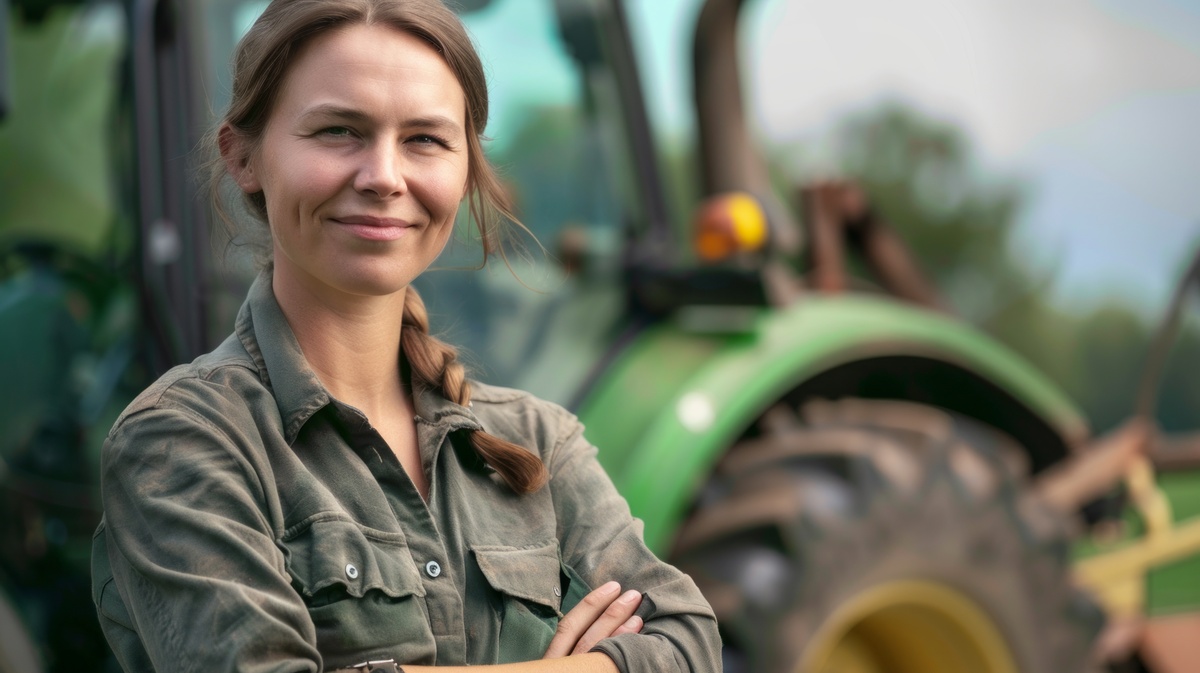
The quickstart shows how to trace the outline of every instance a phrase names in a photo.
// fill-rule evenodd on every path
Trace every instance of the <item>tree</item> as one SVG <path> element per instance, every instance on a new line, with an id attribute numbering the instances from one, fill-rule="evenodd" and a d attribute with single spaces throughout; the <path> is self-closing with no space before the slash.
<path id="1" fill-rule="evenodd" d="M 1027 358 L 1080 404 L 1098 431 L 1112 427 L 1130 414 L 1154 326 L 1132 307 L 1115 299 L 1087 312 L 1056 304 L 1049 293 L 1054 287 L 1053 258 L 1032 259 L 1017 248 L 1016 225 L 1027 195 L 1027 183 L 1016 177 L 990 174 L 981 169 L 966 136 L 955 127 L 893 102 L 850 115 L 834 129 L 833 136 L 789 147 L 773 161 L 781 182 L 796 184 L 819 176 L 812 169 L 819 149 L 833 152 L 832 162 L 843 176 L 860 182 L 870 194 L 873 204 L 909 244 L 924 269 L 957 312 Z M 1183 330 L 1162 387 L 1159 420 L 1167 429 L 1189 429 L 1200 403 L 1200 380 L 1189 374 L 1200 365 L 1200 333 L 1194 321 Z"/>

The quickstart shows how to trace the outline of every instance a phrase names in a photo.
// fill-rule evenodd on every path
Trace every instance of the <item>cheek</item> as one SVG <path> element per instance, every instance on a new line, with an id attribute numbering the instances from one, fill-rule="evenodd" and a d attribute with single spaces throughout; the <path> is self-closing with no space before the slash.
<path id="1" fill-rule="evenodd" d="M 318 209 L 337 194 L 340 184 L 335 175 L 323 171 L 317 166 L 302 166 L 298 164 L 276 174 L 274 182 L 265 188 L 268 215 L 272 228 L 303 225 L 315 216 Z"/>
<path id="2" fill-rule="evenodd" d="M 432 206 L 436 204 L 436 209 L 440 218 L 448 217 L 453 218 L 465 196 L 468 182 L 466 165 L 458 162 L 448 162 L 437 167 L 436 173 L 431 175 L 432 179 L 428 183 L 427 193 Z"/>

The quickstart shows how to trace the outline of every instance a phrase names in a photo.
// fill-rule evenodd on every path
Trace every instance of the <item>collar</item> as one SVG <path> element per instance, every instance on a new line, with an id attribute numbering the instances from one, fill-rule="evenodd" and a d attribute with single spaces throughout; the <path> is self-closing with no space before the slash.
<path id="1" fill-rule="evenodd" d="M 447 425 L 449 430 L 456 430 L 467 429 L 476 430 L 483 429 L 481 424 L 470 408 L 458 404 L 446 398 L 437 392 L 427 388 L 417 388 L 413 394 L 413 401 L 417 422 L 435 425 Z"/>
<path id="2" fill-rule="evenodd" d="M 235 325 L 235 332 L 257 366 L 261 380 L 272 390 L 283 424 L 286 441 L 290 444 L 294 441 L 301 427 L 319 410 L 330 403 L 332 398 L 306 360 L 297 339 L 275 297 L 272 289 L 271 272 L 267 268 L 256 277 L 240 310 Z"/>
<path id="3" fill-rule="evenodd" d="M 273 293 L 270 270 L 263 270 L 254 280 L 236 319 L 235 333 L 256 364 L 260 378 L 272 391 L 282 420 L 286 441 L 291 445 L 305 423 L 318 411 L 334 400 L 307 362 L 293 331 Z M 481 424 L 470 409 L 447 399 L 435 391 L 427 389 L 414 390 L 413 401 L 418 426 L 427 425 L 442 430 L 483 429 Z"/>

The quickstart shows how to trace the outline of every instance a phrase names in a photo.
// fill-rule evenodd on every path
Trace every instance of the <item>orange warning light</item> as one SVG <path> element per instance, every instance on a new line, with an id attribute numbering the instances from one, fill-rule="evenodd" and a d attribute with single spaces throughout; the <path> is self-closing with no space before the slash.
<path id="1" fill-rule="evenodd" d="M 765 214 L 755 198 L 744 192 L 732 192 L 711 197 L 703 202 L 696 216 L 694 245 L 697 256 L 707 262 L 715 262 L 723 260 L 738 252 L 746 252 L 759 249 L 765 244 L 767 237 L 767 227 Z"/>

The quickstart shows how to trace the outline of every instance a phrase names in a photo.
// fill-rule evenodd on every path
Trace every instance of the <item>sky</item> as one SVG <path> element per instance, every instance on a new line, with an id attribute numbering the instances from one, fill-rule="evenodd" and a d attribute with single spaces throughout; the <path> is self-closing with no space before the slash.
<path id="1" fill-rule="evenodd" d="M 1019 178 L 1031 188 L 1029 204 L 1020 221 L 1019 252 L 1057 273 L 1056 296 L 1066 305 L 1090 306 L 1114 295 L 1152 310 L 1162 306 L 1193 242 L 1200 241 L 1200 26 L 1199 0 L 841 0 L 760 0 L 749 7 L 742 33 L 747 100 L 761 136 L 773 142 L 817 138 L 846 113 L 886 100 L 898 100 L 963 129 L 975 147 L 982 173 Z M 696 0 L 626 0 L 641 62 L 648 68 L 647 91 L 656 125 L 668 134 L 691 134 L 689 65 L 690 33 L 700 3 Z"/>

